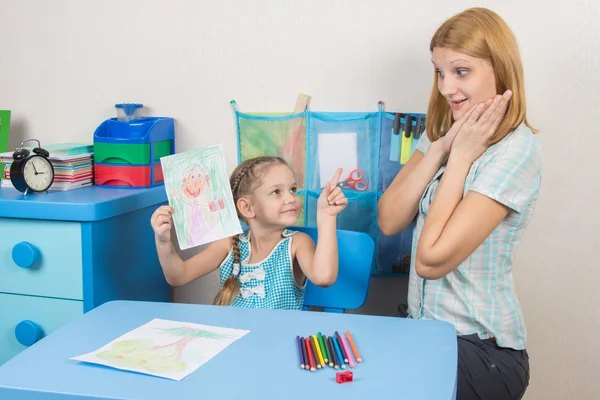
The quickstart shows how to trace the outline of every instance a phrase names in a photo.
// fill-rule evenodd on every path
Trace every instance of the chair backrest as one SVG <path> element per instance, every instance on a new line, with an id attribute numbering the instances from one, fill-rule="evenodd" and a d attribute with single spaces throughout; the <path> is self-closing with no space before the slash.
<path id="1" fill-rule="evenodd" d="M 331 287 L 318 287 L 308 281 L 304 303 L 305 307 L 313 306 L 321 307 L 330 312 L 343 312 L 347 309 L 357 309 L 365 303 L 367 297 L 372 271 L 372 266 L 374 251 L 374 241 L 367 233 L 344 230 L 337 230 L 338 249 L 339 253 L 338 262 L 338 276 L 336 281 Z M 290 229 L 307 233 L 317 244 L 318 237 L 317 228 L 309 227 L 290 227 Z"/>

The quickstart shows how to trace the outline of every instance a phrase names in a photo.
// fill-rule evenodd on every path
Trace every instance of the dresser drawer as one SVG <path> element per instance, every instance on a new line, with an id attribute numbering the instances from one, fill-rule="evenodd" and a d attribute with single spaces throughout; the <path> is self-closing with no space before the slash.
<path id="1" fill-rule="evenodd" d="M 83 314 L 83 301 L 67 300 L 31 296 L 13 295 L 0 292 L 0 365 L 5 362 L 34 343 L 55 330 L 71 321 L 78 316 Z M 25 343 L 23 345 L 19 340 Z"/>
<path id="2" fill-rule="evenodd" d="M 77 222 L 72 222 L 0 218 L 0 292 L 83 300 L 82 272 L 81 225 Z"/>

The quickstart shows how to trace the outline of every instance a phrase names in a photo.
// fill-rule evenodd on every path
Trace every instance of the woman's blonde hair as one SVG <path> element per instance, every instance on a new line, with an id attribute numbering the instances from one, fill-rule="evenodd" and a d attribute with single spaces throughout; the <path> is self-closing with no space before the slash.
<path id="1" fill-rule="evenodd" d="M 260 185 L 260 178 L 266 172 L 268 168 L 274 165 L 281 164 L 289 166 L 286 161 L 280 157 L 272 156 L 262 156 L 254 158 L 248 159 L 237 166 L 230 178 L 230 184 L 234 202 L 239 219 L 244 219 L 237 207 L 237 203 L 240 198 L 251 194 L 256 187 Z M 236 234 L 233 238 L 232 252 L 234 257 L 233 262 L 232 272 L 228 279 L 226 280 L 214 299 L 213 304 L 218 305 L 230 305 L 240 291 L 240 285 L 238 279 L 239 269 L 236 275 L 236 266 L 241 269 L 240 261 L 241 255 L 239 245 L 240 236 Z"/>
<path id="2" fill-rule="evenodd" d="M 497 13 L 485 8 L 470 8 L 448 19 L 440 26 L 431 39 L 430 46 L 431 53 L 437 47 L 445 48 L 477 58 L 489 61 L 493 68 L 497 93 L 501 94 L 510 89 L 513 93 L 504 118 L 499 125 L 496 132 L 490 140 L 490 144 L 497 143 L 524 122 L 534 133 L 538 133 L 528 122 L 526 116 L 526 101 L 522 63 L 516 39 L 505 21 Z M 426 119 L 426 125 L 428 137 L 432 142 L 445 135 L 454 122 L 452 111 L 445 97 L 438 90 L 438 76 L 435 72 Z"/>

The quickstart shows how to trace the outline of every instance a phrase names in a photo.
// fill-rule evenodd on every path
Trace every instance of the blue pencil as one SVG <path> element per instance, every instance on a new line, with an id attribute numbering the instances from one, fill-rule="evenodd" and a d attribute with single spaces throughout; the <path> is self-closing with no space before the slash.
<path id="1" fill-rule="evenodd" d="M 344 360 L 341 351 L 339 347 L 338 342 L 335 338 L 336 337 L 332 337 L 332 341 L 335 348 L 336 353 L 339 361 L 340 368 L 345 369 Z"/>

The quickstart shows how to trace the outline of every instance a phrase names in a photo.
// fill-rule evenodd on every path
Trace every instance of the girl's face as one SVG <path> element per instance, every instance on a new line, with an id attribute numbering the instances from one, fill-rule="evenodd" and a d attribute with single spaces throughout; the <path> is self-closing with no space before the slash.
<path id="1" fill-rule="evenodd" d="M 261 178 L 261 184 L 254 190 L 251 203 L 257 218 L 263 223 L 270 225 L 285 227 L 290 226 L 295 224 L 300 213 L 302 205 L 296 192 L 296 180 L 293 172 L 287 165 L 277 164 L 269 167 Z"/>
<path id="2" fill-rule="evenodd" d="M 447 100 L 452 110 L 454 120 L 458 120 L 467 111 L 476 105 L 494 97 L 497 93 L 494 71 L 490 62 L 486 60 L 469 56 L 465 54 L 456 52 L 448 48 L 436 47 L 432 53 L 432 62 L 438 77 L 438 90 Z"/>
<path id="3" fill-rule="evenodd" d="M 192 170 L 184 177 L 183 182 L 183 191 L 184 195 L 190 198 L 194 199 L 200 196 L 200 195 L 208 185 L 208 175 L 203 175 L 198 172 L 200 171 Z"/>

